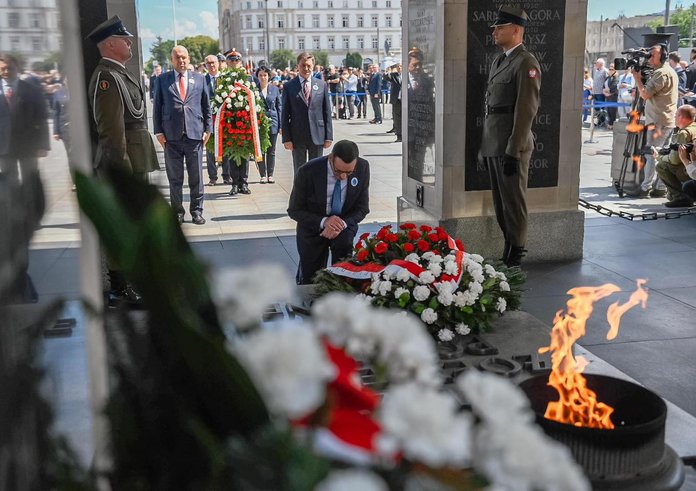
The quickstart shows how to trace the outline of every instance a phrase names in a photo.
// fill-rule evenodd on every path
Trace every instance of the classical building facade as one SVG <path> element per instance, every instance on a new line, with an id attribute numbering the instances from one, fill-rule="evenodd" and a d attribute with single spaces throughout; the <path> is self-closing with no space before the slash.
<path id="1" fill-rule="evenodd" d="M 0 52 L 16 54 L 22 58 L 29 69 L 33 63 L 45 60 L 50 54 L 62 50 L 62 45 L 59 24 L 59 12 L 56 5 L 56 0 L 0 0 Z"/>
<path id="2" fill-rule="evenodd" d="M 326 51 L 332 64 L 341 65 L 348 52 L 359 52 L 365 61 L 377 62 L 389 57 L 401 59 L 401 0 L 218 0 L 220 43 L 224 51 L 233 47 L 245 55 L 251 56 L 255 60 L 267 59 L 271 52 L 278 49 L 287 49 L 297 53 L 304 51 Z M 385 51 L 385 43 L 390 48 Z"/>

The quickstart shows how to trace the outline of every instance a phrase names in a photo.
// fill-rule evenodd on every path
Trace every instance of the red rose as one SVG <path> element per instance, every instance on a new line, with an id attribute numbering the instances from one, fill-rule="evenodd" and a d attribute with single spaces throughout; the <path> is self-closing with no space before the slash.
<path id="1" fill-rule="evenodd" d="M 383 241 L 389 232 L 389 228 L 385 227 L 384 227 L 380 229 L 376 235 L 377 238 Z"/>
<path id="2" fill-rule="evenodd" d="M 365 232 L 358 238 L 362 241 L 363 241 L 367 240 L 370 234 L 368 233 L 370 232 Z"/>
<path id="3" fill-rule="evenodd" d="M 375 245 L 374 252 L 378 254 L 383 254 L 387 251 L 388 247 L 388 245 L 384 242 L 379 242 Z"/>
<path id="4" fill-rule="evenodd" d="M 367 249 L 361 249 L 357 254 L 356 258 L 357 258 L 358 261 L 363 262 L 367 259 L 369 253 Z"/>
<path id="5" fill-rule="evenodd" d="M 404 252 L 409 253 L 413 252 L 415 250 L 415 246 L 412 243 L 408 242 L 403 245 L 403 248 Z"/>
<path id="6" fill-rule="evenodd" d="M 421 225 L 420 228 L 421 231 L 424 232 L 428 233 L 428 232 L 432 231 L 432 227 L 431 227 L 427 225 Z"/>
<path id="7" fill-rule="evenodd" d="M 416 227 L 416 225 L 412 223 L 407 222 L 400 225 L 400 228 L 403 230 L 408 230 L 415 229 Z"/>
<path id="8" fill-rule="evenodd" d="M 417 243 L 418 248 L 421 252 L 425 252 L 429 250 L 430 249 L 430 245 L 427 241 L 423 240 L 419 240 Z"/>
<path id="9" fill-rule="evenodd" d="M 409 240 L 417 240 L 421 238 L 421 233 L 415 230 L 410 230 L 407 235 Z"/>
<path id="10" fill-rule="evenodd" d="M 440 240 L 443 241 L 447 241 L 448 237 L 448 234 L 442 229 L 436 230 Z"/>
<path id="11" fill-rule="evenodd" d="M 462 251 L 464 251 L 464 246 L 462 242 L 458 239 L 455 239 L 455 243 L 458 249 Z"/>
<path id="12" fill-rule="evenodd" d="M 390 233 L 386 235 L 385 239 L 386 241 L 391 243 L 396 242 L 398 241 L 398 237 L 397 235 L 393 233 Z"/>
<path id="13" fill-rule="evenodd" d="M 428 239 L 432 242 L 434 243 L 439 241 L 439 235 L 436 233 L 431 233 L 428 235 Z"/>
<path id="14" fill-rule="evenodd" d="M 364 248 L 364 244 L 362 240 L 361 240 L 356 243 L 355 248 L 356 251 L 360 250 Z"/>

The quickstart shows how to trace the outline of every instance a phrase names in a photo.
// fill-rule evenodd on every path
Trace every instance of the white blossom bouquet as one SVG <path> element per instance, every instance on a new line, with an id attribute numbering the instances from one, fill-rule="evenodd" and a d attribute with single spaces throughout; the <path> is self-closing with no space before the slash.
<path id="1" fill-rule="evenodd" d="M 388 224 L 373 235 L 363 234 L 354 248 L 352 257 L 319 272 L 315 279 L 320 294 L 336 291 L 355 292 L 366 296 L 373 305 L 404 310 L 414 313 L 426 324 L 431 335 L 438 341 L 449 342 L 472 331 L 487 330 L 491 320 L 508 310 L 518 309 L 520 305 L 521 289 L 525 277 L 519 268 L 508 268 L 501 264 L 494 266 L 479 255 L 466 253 L 461 242 L 450 237 L 442 228 L 403 223 L 395 233 Z"/>
<path id="2" fill-rule="evenodd" d="M 230 68 L 222 72 L 217 81 L 215 97 L 211 101 L 211 107 L 213 114 L 217 114 L 221 105 L 226 104 L 224 119 L 219 127 L 215 121 L 214 126 L 222 130 L 218 138 L 221 138 L 222 152 L 224 156 L 232 159 L 237 165 L 241 165 L 241 161 L 247 159 L 254 154 L 253 130 L 252 125 L 257 124 L 261 151 L 265 152 L 270 145 L 270 120 L 264 110 L 264 106 L 255 83 L 250 78 L 244 68 Z M 249 98 L 245 92 L 236 88 L 234 83 L 240 83 L 251 90 L 256 108 L 256 121 L 251 121 L 251 115 Z M 209 151 L 215 153 L 215 138 L 210 138 L 207 146 Z"/>

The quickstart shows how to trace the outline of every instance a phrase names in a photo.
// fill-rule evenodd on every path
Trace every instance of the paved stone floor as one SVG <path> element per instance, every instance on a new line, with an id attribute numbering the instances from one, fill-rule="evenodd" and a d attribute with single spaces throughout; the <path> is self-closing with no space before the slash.
<path id="1" fill-rule="evenodd" d="M 614 283 L 622 289 L 616 299 L 625 299 L 634 288 L 636 278 L 647 278 L 650 296 L 645 310 L 637 308 L 626 314 L 618 338 L 611 342 L 606 341 L 606 322 L 599 314 L 590 320 L 587 336 L 580 342 L 591 354 L 655 391 L 682 410 L 688 418 L 696 416 L 696 236 L 696 215 L 672 220 L 630 221 L 587 212 L 585 223 L 584 258 L 578 261 L 524 265 L 529 275 L 522 308 L 550 327 L 555 312 L 565 306 L 567 290 L 575 286 Z M 200 227 L 187 223 L 182 226 L 195 251 L 213 266 L 247 265 L 263 261 L 278 262 L 294 274 L 297 262 L 293 223 L 285 213 L 291 186 L 291 157 L 281 146 L 278 150 L 277 184 L 259 185 L 257 169 L 250 169 L 251 196 L 227 197 L 228 186 L 206 187 L 205 216 L 209 223 Z M 32 244 L 30 272 L 43 302 L 59 297 L 76 300 L 79 296 L 77 262 L 79 243 L 78 215 L 62 147 L 55 144 L 53 151 L 41 164 L 50 207 Z M 360 231 L 372 231 L 396 220 L 396 199 L 401 189 L 401 145 L 384 132 L 390 127 L 390 119 L 382 125 L 370 125 L 364 120 L 340 121 L 335 124 L 336 139 L 349 138 L 358 142 L 362 154 L 371 164 L 371 211 Z M 90 418 L 85 404 L 86 387 L 75 385 L 74 380 L 84 379 L 84 335 L 78 322 L 73 338 L 47 340 L 46 355 L 54 369 L 55 394 L 62 404 L 60 424 L 86 439 L 85 422 Z M 617 210 L 642 211 L 663 210 L 660 199 L 620 199 L 613 188 L 610 175 L 611 132 L 600 131 L 594 134 L 595 143 L 585 144 L 582 150 L 581 197 Z M 164 172 L 157 172 L 152 178 L 166 194 L 167 188 Z M 69 315 L 81 318 L 77 302 L 71 302 Z M 596 311 L 603 312 L 609 302 L 602 302 Z M 585 128 L 582 141 L 589 139 Z"/>

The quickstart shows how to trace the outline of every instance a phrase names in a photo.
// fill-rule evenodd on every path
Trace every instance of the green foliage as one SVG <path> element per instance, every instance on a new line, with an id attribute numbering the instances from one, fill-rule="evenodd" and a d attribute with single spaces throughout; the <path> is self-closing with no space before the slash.
<path id="1" fill-rule="evenodd" d="M 297 63 L 296 56 L 291 50 L 287 49 L 278 49 L 270 52 L 270 61 L 271 65 L 275 68 L 282 69 L 289 67 L 295 67 Z"/>
<path id="2" fill-rule="evenodd" d="M 680 38 L 679 47 L 686 47 L 691 46 L 689 43 L 688 38 L 690 34 L 690 30 L 693 7 L 687 8 L 680 7 L 670 13 L 669 24 L 679 26 L 679 40 Z M 664 20 L 661 16 L 661 18 L 648 22 L 647 26 L 653 29 L 664 25 Z M 695 24 L 694 28 L 696 33 L 696 9 L 694 8 Z"/>
<path id="3" fill-rule="evenodd" d="M 318 50 L 313 52 L 315 59 L 315 64 L 321 65 L 323 67 L 327 67 L 329 64 L 329 57 L 327 52 L 322 50 Z"/>
<path id="4" fill-rule="evenodd" d="M 113 489 L 223 489 L 231 471 L 227 451 L 229 439 L 240 439 L 240 446 L 269 423 L 269 414 L 258 392 L 246 373 L 226 348 L 224 335 L 211 299 L 204 265 L 194 256 L 169 205 L 155 187 L 114 170 L 105 182 L 79 174 L 76 178 L 79 204 L 96 228 L 106 253 L 143 296 L 147 315 L 138 319 L 123 313 L 110 319 L 107 340 L 114 385 L 106 411 L 110 423 L 113 469 L 108 475 Z"/>
<path id="5" fill-rule="evenodd" d="M 362 58 L 361 54 L 357 52 L 353 53 L 348 52 L 346 55 L 346 66 L 353 68 L 362 68 Z"/>
<path id="6" fill-rule="evenodd" d="M 52 53 L 46 58 L 43 61 L 34 63 L 32 66 L 33 70 L 39 71 L 48 72 L 57 68 L 60 70 L 62 62 L 62 52 L 58 51 Z"/>
<path id="7" fill-rule="evenodd" d="M 204 35 L 198 35 L 196 36 L 189 36 L 177 41 L 177 44 L 181 45 L 187 48 L 191 61 L 194 65 L 203 62 L 205 57 L 211 54 L 217 54 L 220 50 L 219 44 L 218 40 L 212 38 Z M 146 73 L 151 73 L 156 61 L 158 65 L 167 66 L 171 66 L 171 51 L 174 46 L 174 40 L 163 40 L 159 35 L 156 41 L 150 49 L 151 57 L 145 64 Z"/>

